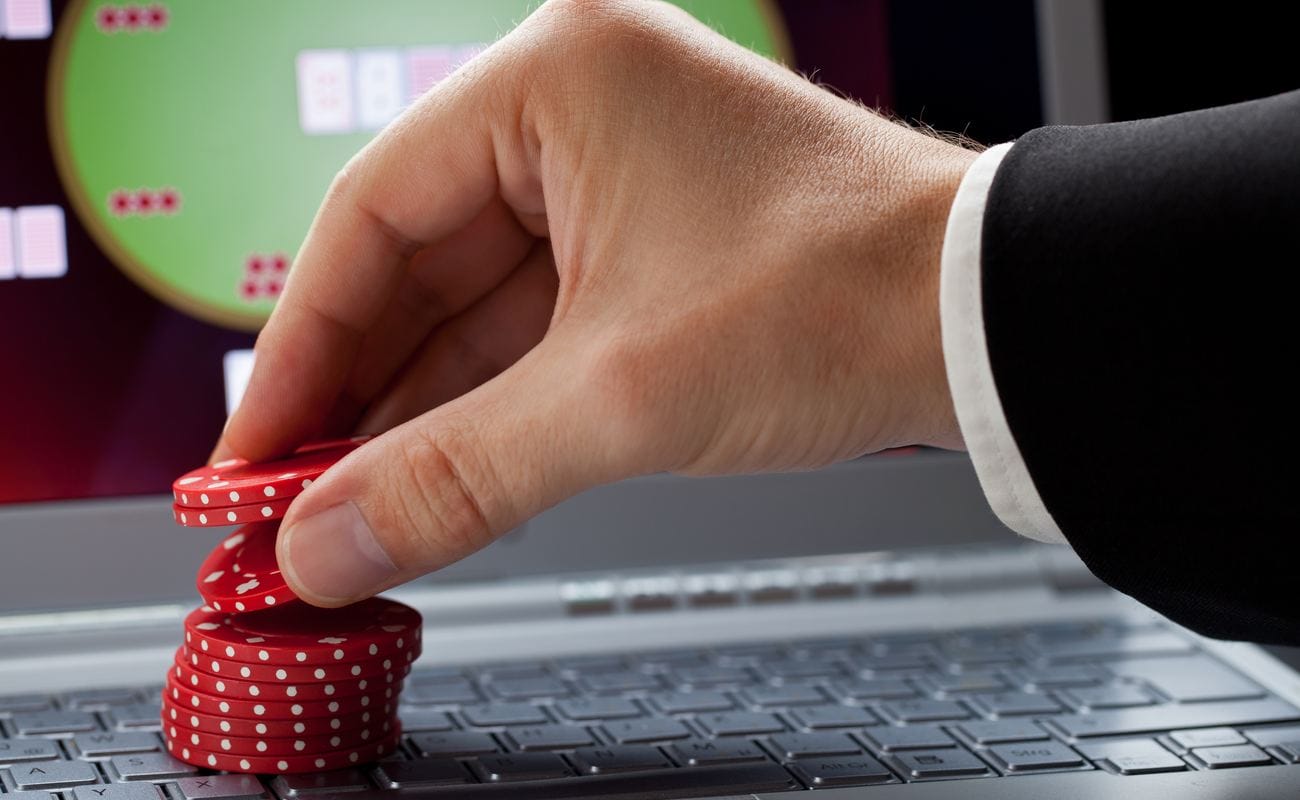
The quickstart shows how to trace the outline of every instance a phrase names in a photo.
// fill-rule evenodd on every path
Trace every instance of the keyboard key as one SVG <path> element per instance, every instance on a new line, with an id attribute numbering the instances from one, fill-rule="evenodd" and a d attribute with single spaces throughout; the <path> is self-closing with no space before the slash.
<path id="1" fill-rule="evenodd" d="M 44 695 L 11 695 L 9 696 L 0 696 L 0 717 L 19 712 L 36 712 L 49 710 L 53 708 L 51 699 Z"/>
<path id="2" fill-rule="evenodd" d="M 957 728 L 973 742 L 980 745 L 986 745 L 1016 742 L 1044 740 L 1049 738 L 1046 731 L 1033 722 L 1026 720 L 1011 719 L 985 722 L 966 722 Z"/>
<path id="3" fill-rule="evenodd" d="M 889 673 L 904 672 L 910 672 L 929 669 L 932 663 L 931 658 L 919 653 L 897 653 L 899 654 L 871 655 L 853 658 L 850 663 L 852 667 L 864 677 L 881 677 L 880 673 L 887 677 Z"/>
<path id="4" fill-rule="evenodd" d="M 120 706 L 138 703 L 141 699 L 135 690 L 122 688 L 112 689 L 93 689 L 70 692 L 64 695 L 64 707 L 80 710 L 103 710 L 113 706 Z"/>
<path id="5" fill-rule="evenodd" d="M 99 774 L 91 763 L 79 761 L 48 761 L 50 762 L 30 763 L 12 767 L 9 771 L 15 790 L 23 791 L 64 788 L 79 785 L 96 784 L 100 782 Z"/>
<path id="6" fill-rule="evenodd" d="M 292 798 L 359 791 L 371 788 L 371 784 L 364 773 L 356 769 L 347 769 L 322 773 L 292 774 L 279 776 L 274 779 L 272 786 L 277 796 Z"/>
<path id="7" fill-rule="evenodd" d="M 974 671 L 956 674 L 933 674 L 926 676 L 926 682 L 934 691 L 952 694 L 978 692 L 998 692 L 1007 688 L 1006 684 L 999 674 L 987 671 Z"/>
<path id="8" fill-rule="evenodd" d="M 1290 741 L 1300 741 L 1300 726 L 1274 726 L 1272 727 L 1248 728 L 1242 731 L 1244 736 L 1259 747 L 1267 747 Z"/>
<path id="9" fill-rule="evenodd" d="M 1250 699 L 1263 696 L 1264 692 L 1260 687 L 1224 665 L 1205 656 L 1135 659 L 1113 665 L 1114 671 L 1120 675 L 1145 682 L 1176 702 L 1188 703 Z"/>
<path id="10" fill-rule="evenodd" d="M 834 663 L 822 661 L 810 660 L 783 659 L 783 660 L 763 662 L 760 666 L 760 670 L 771 678 L 786 680 L 839 676 L 843 675 L 843 671 Z"/>
<path id="11" fill-rule="evenodd" d="M 1045 641 L 1037 643 L 1034 648 L 1042 657 L 1052 662 L 1132 658 L 1141 656 L 1172 655 L 1192 652 L 1195 648 L 1191 642 L 1170 632 L 1154 630 L 1105 635 L 1079 640 Z"/>
<path id="12" fill-rule="evenodd" d="M 742 645 L 715 649 L 714 654 L 717 662 L 725 666 L 752 666 L 764 661 L 779 659 L 783 657 L 782 649 L 779 645 L 771 644 L 759 644 L 757 645 Z"/>
<path id="13" fill-rule="evenodd" d="M 849 757 L 804 759 L 789 766 L 800 780 L 811 787 L 822 788 L 889 783 L 896 780 L 891 772 L 873 757 L 866 755 L 859 755 Z"/>
<path id="14" fill-rule="evenodd" d="M 1098 667 L 1089 665 L 1059 665 L 1044 667 L 1033 667 L 1021 670 L 1016 673 L 1021 682 L 1029 689 L 1046 689 L 1090 686 L 1098 684 L 1109 677 L 1107 673 Z"/>
<path id="15" fill-rule="evenodd" d="M 1018 692 L 1008 692 L 979 696 L 973 699 L 986 713 L 999 717 L 1042 715 L 1054 714 L 1062 710 L 1061 705 L 1050 697 L 1044 695 Z"/>
<path id="16" fill-rule="evenodd" d="M 687 692 L 671 692 L 654 695 L 650 699 L 654 706 L 664 713 L 674 714 L 681 713 L 698 713 L 730 710 L 734 708 L 733 702 L 720 692 L 703 690 Z"/>
<path id="17" fill-rule="evenodd" d="M 132 732 L 100 732 L 77 734 L 72 738 L 77 751 L 84 757 L 93 758 L 127 753 L 156 751 L 160 749 L 160 741 L 155 734 L 148 732 L 130 731 Z"/>
<path id="18" fill-rule="evenodd" d="M 710 666 L 685 666 L 676 669 L 673 673 L 676 682 L 684 686 L 744 685 L 754 682 L 753 674 L 743 667 L 725 667 L 708 665 Z"/>
<path id="19" fill-rule="evenodd" d="M 481 702 L 481 696 L 469 681 L 462 679 L 453 681 L 436 683 L 419 683 L 407 685 L 404 689 L 400 699 L 403 704 L 420 705 L 461 705 Z"/>
<path id="20" fill-rule="evenodd" d="M 99 725 L 92 713 L 81 711 L 53 711 L 13 713 L 11 721 L 14 731 L 20 736 L 83 732 L 100 730 Z"/>
<path id="21" fill-rule="evenodd" d="M 848 736 L 841 733 L 793 733 L 773 736 L 769 739 L 769 743 L 783 759 L 789 760 L 806 757 L 858 754 L 862 752 L 862 747 Z"/>
<path id="22" fill-rule="evenodd" d="M 624 658 L 620 656 L 599 655 L 579 656 L 557 660 L 554 664 L 557 670 L 573 675 L 579 676 L 602 672 L 610 672 L 623 670 L 627 668 L 627 664 Z"/>
<path id="23" fill-rule="evenodd" d="M 790 714 L 799 725 L 812 729 L 873 726 L 879 723 L 878 718 L 868 710 L 856 706 L 836 705 L 826 705 L 800 708 Z"/>
<path id="24" fill-rule="evenodd" d="M 543 752 L 539 753 L 516 753 L 505 755 L 481 756 L 471 765 L 483 782 L 500 782 L 550 779 L 568 777 L 572 774 L 564 760 L 556 754 Z"/>
<path id="25" fill-rule="evenodd" d="M 507 664 L 486 665 L 478 667 L 478 673 L 481 680 L 490 682 L 513 679 L 525 678 L 532 679 L 549 677 L 550 674 L 545 666 L 533 663 L 509 663 Z"/>
<path id="26" fill-rule="evenodd" d="M 1253 745 L 1236 745 L 1234 746 L 1198 748 L 1191 751 L 1189 756 L 1207 769 L 1216 769 L 1265 765 L 1273 763 L 1271 757 L 1261 750 Z"/>
<path id="27" fill-rule="evenodd" d="M 1126 740 L 1079 744 L 1079 750 L 1087 757 L 1097 762 L 1101 766 L 1123 775 L 1146 774 L 1186 770 L 1187 766 L 1182 760 L 1151 739 L 1134 739 Z"/>
<path id="28" fill-rule="evenodd" d="M 142 753 L 144 754 L 117 756 L 110 758 L 107 763 L 121 781 L 159 781 L 191 776 L 198 772 L 197 768 L 182 762 L 164 753 Z"/>
<path id="29" fill-rule="evenodd" d="M 506 678 L 493 681 L 488 688 L 494 695 L 507 700 L 519 700 L 560 697 L 568 696 L 571 692 L 561 679 L 549 676 L 534 677 Z"/>
<path id="30" fill-rule="evenodd" d="M 413 671 L 408 681 L 411 684 L 430 683 L 444 681 L 457 681 L 465 678 L 464 669 L 457 666 L 443 665 L 430 667 L 421 667 Z"/>
<path id="31" fill-rule="evenodd" d="M 882 726 L 869 729 L 863 734 L 867 741 L 881 751 L 890 752 L 914 749 L 930 749 L 956 746 L 955 740 L 936 725 L 915 725 L 906 727 L 892 726 Z"/>
<path id="32" fill-rule="evenodd" d="M 525 751 L 567 749 L 596 744 L 591 735 L 585 728 L 565 725 L 542 725 L 537 726 L 509 728 L 506 732 L 506 738 L 515 749 Z"/>
<path id="33" fill-rule="evenodd" d="M 471 782 L 472 778 L 460 762 L 453 759 L 423 759 L 425 760 L 384 762 L 376 766 L 373 773 L 377 784 L 382 788 L 395 789 L 407 789 L 434 786 L 457 785 Z"/>
<path id="34" fill-rule="evenodd" d="M 1075 688 L 1063 693 L 1065 697 L 1071 701 L 1082 710 L 1099 710 L 1125 708 L 1152 705 L 1154 701 L 1150 694 L 1138 686 L 1128 685 L 1113 685 L 1084 688 Z"/>
<path id="35" fill-rule="evenodd" d="M 163 800 L 158 787 L 152 784 L 144 783 L 130 784 L 119 784 L 88 786 L 77 787 L 73 793 L 74 800 Z"/>
<path id="36" fill-rule="evenodd" d="M 842 696 L 856 700 L 870 700 L 914 697 L 917 693 L 915 688 L 901 679 L 857 679 L 857 680 L 838 682 L 834 684 L 835 688 Z"/>
<path id="37" fill-rule="evenodd" d="M 59 800 L 60 795 L 45 791 L 15 791 L 2 794 L 5 800 Z"/>
<path id="38" fill-rule="evenodd" d="M 643 654 L 634 657 L 634 663 L 645 669 L 656 672 L 669 671 L 679 667 L 700 666 L 706 663 L 705 655 L 702 651 L 690 650 L 682 651 L 666 651 Z"/>
<path id="39" fill-rule="evenodd" d="M 643 716 L 640 708 L 628 699 L 616 697 L 583 697 L 560 701 L 556 705 L 556 709 L 565 717 L 575 720 L 599 720 L 638 717 Z"/>
<path id="40" fill-rule="evenodd" d="M 1285 763 L 1295 763 L 1300 762 L 1300 740 L 1282 743 L 1273 748 L 1276 752 L 1276 755 Z"/>
<path id="41" fill-rule="evenodd" d="M 816 686 L 793 684 L 778 686 L 755 686 L 743 691 L 740 696 L 747 702 L 756 706 L 787 706 L 824 704 L 828 699 Z"/>
<path id="42" fill-rule="evenodd" d="M 450 718 L 445 712 L 427 709 L 404 707 L 399 709 L 398 714 L 404 731 L 411 733 L 425 731 L 445 731 L 452 730 L 454 726 Z"/>
<path id="43" fill-rule="evenodd" d="M 1048 741 L 1019 744 L 1006 744 L 990 746 L 987 752 L 1009 772 L 1025 772 L 1054 769 L 1067 769 L 1084 767 L 1086 763 L 1081 756 L 1067 746 L 1058 742 Z"/>
<path id="44" fill-rule="evenodd" d="M 136 729 L 161 729 L 161 705 L 157 702 L 152 703 L 138 703 L 111 707 L 104 715 L 110 727 L 117 730 Z"/>
<path id="45" fill-rule="evenodd" d="M 675 761 L 684 766 L 696 766 L 712 764 L 763 761 L 768 760 L 765 752 L 754 743 L 746 739 L 735 738 L 714 740 L 695 739 L 674 743 L 668 749 Z"/>
<path id="46" fill-rule="evenodd" d="M 495 740 L 487 733 L 464 731 L 453 731 L 444 733 L 423 733 L 410 736 L 409 739 L 414 748 L 423 756 L 467 756 L 498 752 L 499 748 Z"/>
<path id="47" fill-rule="evenodd" d="M 692 734 L 679 720 L 668 718 L 649 718 L 642 719 L 607 722 L 602 729 L 619 744 L 644 743 L 688 738 Z"/>
<path id="48" fill-rule="evenodd" d="M 540 707 L 524 703 L 502 703 L 504 704 L 470 706 L 462 709 L 462 714 L 468 723 L 475 726 L 494 726 L 544 724 L 550 720 Z"/>
<path id="49" fill-rule="evenodd" d="M 1246 743 L 1246 738 L 1233 728 L 1220 727 L 1214 728 L 1179 731 L 1170 733 L 1170 739 L 1184 749 L 1237 745 Z"/>
<path id="50" fill-rule="evenodd" d="M 912 699 L 903 699 L 883 702 L 880 707 L 887 714 L 897 720 L 906 723 L 927 722 L 968 719 L 971 715 L 968 710 L 958 702 L 950 700 Z"/>
<path id="51" fill-rule="evenodd" d="M 249 775 L 211 775 L 179 779 L 175 784 L 179 800 L 266 800 L 266 791 L 258 779 Z"/>
<path id="52" fill-rule="evenodd" d="M 588 747 L 578 749 L 570 756 L 570 760 L 579 771 L 585 774 L 603 774 L 673 767 L 668 759 L 658 748 L 645 746 Z"/>
<path id="53" fill-rule="evenodd" d="M 1065 715 L 1054 718 L 1050 723 L 1068 737 L 1118 736 L 1193 727 L 1209 727 L 1300 720 L 1300 711 L 1281 700 L 1269 699 L 1220 703 L 1204 703 L 1188 705 L 1169 705 L 1110 711 L 1100 711 L 1085 715 Z"/>
<path id="54" fill-rule="evenodd" d="M 775 715 L 759 712 L 732 712 L 702 715 L 696 719 L 713 736 L 745 735 L 771 733 L 785 730 L 785 726 Z"/>
<path id="55" fill-rule="evenodd" d="M 659 679 L 652 675 L 641 672 L 626 670 L 584 675 L 582 682 L 587 690 L 598 693 L 611 693 L 635 691 L 653 691 L 662 688 Z"/>
<path id="56" fill-rule="evenodd" d="M 991 774 L 987 766 L 972 754 L 960 749 L 910 751 L 891 756 L 891 763 L 911 780 L 921 780 L 958 777 L 967 777 Z"/>
<path id="57" fill-rule="evenodd" d="M 57 743 L 51 740 L 35 738 L 31 739 L 6 739 L 0 738 L 0 765 L 57 759 L 61 756 Z"/>

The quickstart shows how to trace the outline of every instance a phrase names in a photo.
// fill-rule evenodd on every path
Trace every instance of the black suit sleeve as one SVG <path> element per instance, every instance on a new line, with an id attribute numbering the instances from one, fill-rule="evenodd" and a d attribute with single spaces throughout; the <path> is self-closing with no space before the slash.
<path id="1" fill-rule="evenodd" d="M 1300 543 L 1300 474 L 1296 466 L 1300 402 L 1293 387 L 1300 348 L 1300 91 L 1248 103 L 1139 122 L 1036 129 L 1014 144 L 995 175 L 985 212 L 981 258 L 983 309 L 991 367 L 1007 421 L 1042 499 L 1076 551 L 1099 578 L 1176 621 L 1213 637 L 1300 645 L 1300 566 L 1289 547 Z"/>

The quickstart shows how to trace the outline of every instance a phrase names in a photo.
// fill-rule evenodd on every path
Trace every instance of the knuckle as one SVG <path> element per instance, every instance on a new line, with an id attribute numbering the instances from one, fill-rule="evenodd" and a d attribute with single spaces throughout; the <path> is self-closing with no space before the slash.
<path id="1" fill-rule="evenodd" d="M 393 513 L 399 518 L 399 528 L 407 532 L 408 540 L 403 546 L 413 551 L 411 560 L 424 564 L 442 565 L 458 559 L 488 544 L 493 536 L 493 528 L 484 510 L 484 497 L 489 481 L 474 452 L 471 434 L 449 425 L 439 425 L 436 431 L 420 425 L 399 451 L 392 466 L 396 471 Z"/>
<path id="2" fill-rule="evenodd" d="M 588 360 L 584 384 L 592 394 L 592 400 L 600 411 L 605 429 L 618 450 L 638 455 L 653 452 L 658 444 L 662 444 L 670 413 L 666 399 L 665 375 L 660 345 L 646 336 L 624 335 L 612 338 L 599 347 Z"/>

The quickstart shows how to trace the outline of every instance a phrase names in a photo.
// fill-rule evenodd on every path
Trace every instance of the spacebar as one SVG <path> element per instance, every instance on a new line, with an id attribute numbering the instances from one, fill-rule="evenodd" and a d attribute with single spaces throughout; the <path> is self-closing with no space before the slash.
<path id="1" fill-rule="evenodd" d="M 1084 715 L 1069 715 L 1052 718 L 1050 722 L 1068 736 L 1077 738 L 1143 733 L 1185 728 L 1207 727 L 1276 722 L 1300 719 L 1300 710 L 1282 701 L 1270 698 L 1261 700 L 1162 706 L 1095 712 Z"/>
<path id="2" fill-rule="evenodd" d="M 663 800 L 798 789 L 802 788 L 781 766 L 769 763 L 675 768 L 635 773 L 586 776 L 556 780 L 511 782 L 487 784 L 405 788 L 400 791 L 401 800 L 495 800 L 499 798 L 513 800 L 582 800 L 588 798 L 616 797 L 622 800 Z M 329 795 L 330 800 L 355 800 L 355 794 Z M 323 800 L 326 795 L 312 795 L 312 800 Z"/>

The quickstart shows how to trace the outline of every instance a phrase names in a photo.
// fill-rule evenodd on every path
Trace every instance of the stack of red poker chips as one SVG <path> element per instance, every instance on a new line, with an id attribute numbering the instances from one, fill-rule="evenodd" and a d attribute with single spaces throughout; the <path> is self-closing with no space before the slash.
<path id="1" fill-rule="evenodd" d="M 250 521 L 224 538 L 201 565 L 196 585 L 207 604 L 185 618 L 185 642 L 177 651 L 163 693 L 163 739 L 170 754 L 195 766 L 232 772 L 287 773 L 339 769 L 383 758 L 395 750 L 401 733 L 395 709 L 403 681 L 420 652 L 421 618 L 413 608 L 377 597 L 340 609 L 320 609 L 303 603 L 291 592 L 277 566 L 274 547 L 280 519 L 292 500 L 334 463 L 366 440 L 356 439 L 308 444 L 283 460 L 259 464 L 235 460 L 197 469 L 174 482 L 176 519 L 183 524 L 204 527 Z"/>

